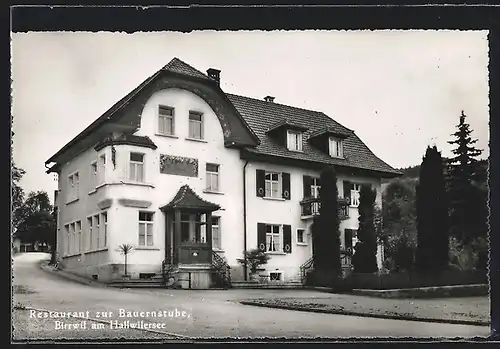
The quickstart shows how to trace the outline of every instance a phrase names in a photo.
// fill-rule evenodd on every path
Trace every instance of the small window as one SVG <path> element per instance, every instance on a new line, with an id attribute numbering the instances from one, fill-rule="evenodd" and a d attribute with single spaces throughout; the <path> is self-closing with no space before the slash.
<path id="1" fill-rule="evenodd" d="M 206 190 L 211 191 L 218 192 L 219 190 L 219 168 L 220 166 L 216 164 L 211 164 L 207 163 L 206 166 L 206 179 L 207 181 L 206 186 Z"/>
<path id="2" fill-rule="evenodd" d="M 97 183 L 98 185 L 102 184 L 105 182 L 106 166 L 106 156 L 107 155 L 103 154 L 99 156 L 98 174 Z"/>
<path id="3" fill-rule="evenodd" d="M 269 273 L 269 277 L 270 281 L 282 281 L 282 272 L 274 271 L 270 272 Z"/>
<path id="4" fill-rule="evenodd" d="M 138 153 L 130 153 L 130 161 L 129 180 L 137 182 L 144 182 L 144 154 Z"/>
<path id="5" fill-rule="evenodd" d="M 174 109 L 170 107 L 160 106 L 159 105 L 158 124 L 158 133 L 162 135 L 174 135 Z"/>
<path id="6" fill-rule="evenodd" d="M 339 158 L 343 158 L 343 143 L 341 140 L 334 138 L 330 138 L 329 143 L 329 150 L 330 156 Z"/>
<path id="7" fill-rule="evenodd" d="M 297 229 L 297 243 L 302 244 L 306 244 L 306 240 L 305 231 L 304 229 Z"/>
<path id="8" fill-rule="evenodd" d="M 189 132 L 188 137 L 194 139 L 203 139 L 203 118 L 201 113 L 193 112 L 189 112 Z"/>
<path id="9" fill-rule="evenodd" d="M 302 132 L 289 130 L 287 138 L 288 142 L 288 149 L 292 151 L 302 151 Z"/>
<path id="10" fill-rule="evenodd" d="M 361 185 L 356 183 L 353 183 L 351 189 L 350 198 L 351 202 L 351 206 L 356 207 L 360 206 L 359 205 L 359 200 L 361 188 Z"/>
<path id="11" fill-rule="evenodd" d="M 90 187 L 94 190 L 98 183 L 98 165 L 96 160 L 95 162 L 91 163 L 91 167 L 90 174 L 91 180 Z"/>
<path id="12" fill-rule="evenodd" d="M 214 216 L 212 216 L 212 247 L 216 249 L 221 249 L 221 244 L 220 225 L 220 217 Z"/>

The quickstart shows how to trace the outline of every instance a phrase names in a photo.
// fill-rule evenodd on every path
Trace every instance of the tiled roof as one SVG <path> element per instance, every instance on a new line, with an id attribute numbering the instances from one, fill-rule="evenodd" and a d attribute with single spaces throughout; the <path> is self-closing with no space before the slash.
<path id="1" fill-rule="evenodd" d="M 230 100 L 259 138 L 261 142 L 255 149 L 248 149 L 248 151 L 266 155 L 276 156 L 293 159 L 317 162 L 327 164 L 338 165 L 388 173 L 396 175 L 401 173 L 396 170 L 373 154 L 370 150 L 357 136 L 353 131 L 343 126 L 323 113 L 289 106 L 257 99 L 230 94 L 226 94 Z M 286 147 L 277 143 L 273 137 L 265 132 L 270 128 L 284 119 L 293 124 L 304 125 L 308 130 L 304 132 L 302 152 L 289 151 Z M 307 142 L 310 136 L 327 128 L 338 133 L 349 135 L 344 141 L 344 159 L 333 158 Z"/>
<path id="2" fill-rule="evenodd" d="M 215 211 L 221 208 L 220 206 L 214 203 L 205 200 L 200 197 L 187 185 L 182 185 L 175 196 L 171 202 L 160 208 L 163 210 L 174 209 L 178 208 L 197 209 L 208 211 Z"/>
<path id="3" fill-rule="evenodd" d="M 205 74 L 175 57 L 166 65 L 161 69 L 166 70 L 181 74 L 187 75 L 195 77 L 202 78 L 210 80 L 210 78 Z"/>
<path id="4" fill-rule="evenodd" d="M 293 129 L 297 129 L 299 130 L 306 131 L 308 128 L 300 124 L 292 122 L 287 118 L 279 119 L 279 120 L 273 124 L 269 126 L 267 132 L 271 132 L 275 130 L 279 129 L 283 127 L 287 127 L 287 126 Z"/>

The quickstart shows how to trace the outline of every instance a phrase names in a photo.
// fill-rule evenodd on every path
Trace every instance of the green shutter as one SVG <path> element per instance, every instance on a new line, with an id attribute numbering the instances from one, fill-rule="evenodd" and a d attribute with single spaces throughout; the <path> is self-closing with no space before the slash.
<path id="1" fill-rule="evenodd" d="M 287 200 L 290 200 L 291 198 L 290 178 L 290 174 L 289 173 L 283 172 L 282 175 L 282 197 Z"/>
<path id="2" fill-rule="evenodd" d="M 283 251 L 286 253 L 291 253 L 292 251 L 292 242 L 291 229 L 291 225 L 283 225 Z"/>
<path id="3" fill-rule="evenodd" d="M 266 251 L 266 224 L 262 223 L 257 223 L 257 248 L 258 248 L 262 251 Z"/>
<path id="4" fill-rule="evenodd" d="M 256 193 L 257 197 L 264 197 L 265 195 L 265 172 L 266 171 L 257 169 L 256 172 Z"/>

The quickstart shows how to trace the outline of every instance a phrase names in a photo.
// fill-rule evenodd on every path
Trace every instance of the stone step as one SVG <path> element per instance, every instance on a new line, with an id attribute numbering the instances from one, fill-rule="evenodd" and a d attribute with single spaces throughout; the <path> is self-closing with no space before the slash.
<path id="1" fill-rule="evenodd" d="M 250 282 L 246 282 L 242 281 L 244 282 L 232 282 L 232 288 L 255 288 L 262 289 L 266 288 L 267 289 L 277 289 L 298 288 L 303 288 L 304 286 L 301 282 L 297 282 L 277 283 L 268 283 Z"/>

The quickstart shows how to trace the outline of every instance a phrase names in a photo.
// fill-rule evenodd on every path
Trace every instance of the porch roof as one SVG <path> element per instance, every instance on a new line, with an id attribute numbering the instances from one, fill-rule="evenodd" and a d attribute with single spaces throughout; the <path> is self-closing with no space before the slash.
<path id="1" fill-rule="evenodd" d="M 174 198 L 167 204 L 159 208 L 163 211 L 167 211 L 177 209 L 186 209 L 197 210 L 207 212 L 211 212 L 216 211 L 220 209 L 219 205 L 205 200 L 198 196 L 188 185 L 184 185 L 180 187 L 180 188 Z"/>

